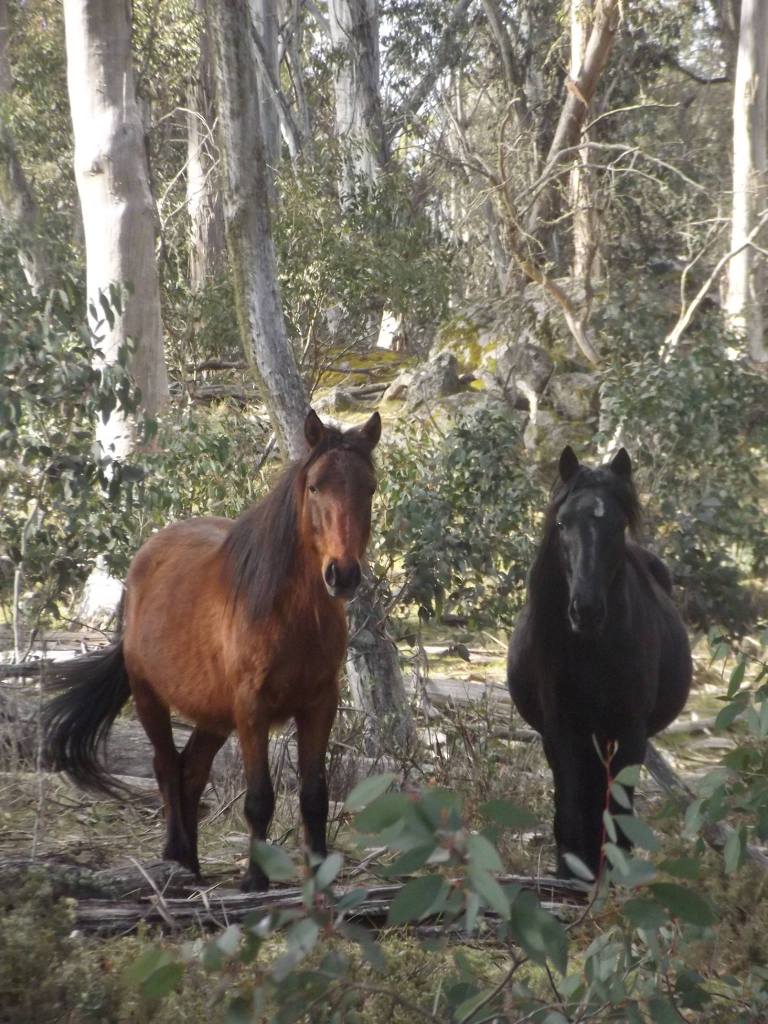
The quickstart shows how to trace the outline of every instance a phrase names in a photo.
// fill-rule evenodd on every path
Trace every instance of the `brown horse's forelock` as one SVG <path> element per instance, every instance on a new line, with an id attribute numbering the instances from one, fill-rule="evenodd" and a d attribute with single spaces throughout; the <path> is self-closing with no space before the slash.
<path id="1" fill-rule="evenodd" d="M 372 467 L 370 449 L 354 434 L 327 428 L 324 437 L 306 457 L 290 464 L 267 495 L 258 503 L 239 517 L 223 544 L 224 564 L 235 603 L 242 602 L 247 616 L 252 620 L 265 618 L 273 611 L 279 593 L 294 574 L 299 534 L 298 496 L 308 469 L 323 456 L 333 450 L 350 451 L 362 457 Z"/>

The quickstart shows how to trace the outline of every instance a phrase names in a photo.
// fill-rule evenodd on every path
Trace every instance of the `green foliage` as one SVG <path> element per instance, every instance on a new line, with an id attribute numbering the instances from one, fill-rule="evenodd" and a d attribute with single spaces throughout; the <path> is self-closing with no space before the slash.
<path id="1" fill-rule="evenodd" d="M 750 600 L 741 583 L 764 568 L 768 554 L 768 530 L 760 506 L 761 490 L 759 453 L 768 439 L 764 379 L 737 360 L 731 359 L 713 320 L 697 334 L 696 342 L 663 364 L 658 356 L 661 321 L 642 300 L 628 321 L 618 309 L 609 310 L 608 325 L 622 341 L 601 387 L 602 437 L 610 437 L 618 427 L 635 463 L 645 503 L 647 532 L 662 556 L 669 560 L 681 589 L 686 617 L 698 624 L 719 623 L 742 630 L 751 620 Z"/>
<path id="2" fill-rule="evenodd" d="M 38 621 L 41 614 L 57 614 L 59 604 L 81 581 L 96 555 L 105 554 L 109 563 L 121 567 L 130 533 L 127 524 L 142 471 L 135 465 L 116 462 L 95 449 L 92 428 L 97 416 L 106 421 L 117 408 L 131 414 L 137 400 L 122 362 L 110 368 L 98 368 L 98 349 L 86 330 L 79 326 L 81 312 L 73 299 L 74 285 L 67 281 L 66 287 L 52 292 L 45 306 L 24 290 L 0 292 L 4 311 L 0 326 L 0 470 L 5 509 L 0 526 L 2 600 L 10 602 L 14 576 L 20 574 L 21 600 L 30 622 Z M 103 299 L 110 316 L 118 296 Z"/>
<path id="3" fill-rule="evenodd" d="M 311 342 L 306 356 L 315 367 L 323 364 L 318 327 L 333 306 L 341 317 L 335 333 L 352 347 L 369 348 L 384 308 L 416 325 L 438 321 L 447 306 L 450 262 L 448 249 L 436 237 L 428 218 L 411 203 L 409 180 L 395 171 L 385 174 L 374 188 L 367 189 L 340 211 L 338 195 L 329 183 L 339 179 L 336 161 L 330 152 L 321 151 L 312 163 L 303 165 L 281 179 L 282 204 L 274 225 L 281 291 L 285 314 L 293 336 L 302 347 Z"/>
<path id="4" fill-rule="evenodd" d="M 428 424 L 418 422 L 385 439 L 386 457 L 380 483 L 381 504 L 377 512 L 379 532 L 374 544 L 379 571 L 391 566 L 394 585 L 403 587 L 403 600 L 416 606 L 423 617 L 449 610 L 480 619 L 509 624 L 523 601 L 525 576 L 538 538 L 537 516 L 546 499 L 535 480 L 522 443 L 518 423 L 505 411 L 489 406 L 461 416 L 442 434 Z"/>
<path id="5" fill-rule="evenodd" d="M 393 1012 L 421 1016 L 438 1024 L 487 1022 L 502 1012 L 537 1020 L 665 1021 L 694 1011 L 707 1020 L 729 1019 L 746 1024 L 768 1006 L 768 973 L 756 962 L 747 981 L 701 969 L 697 962 L 702 946 L 707 947 L 726 924 L 728 909 L 686 881 L 698 862 L 690 858 L 662 859 L 655 866 L 644 853 L 634 854 L 606 842 L 607 865 L 597 885 L 584 887 L 586 905 L 555 914 L 541 906 L 534 893 L 497 875 L 504 868 L 492 838 L 468 828 L 457 795 L 433 788 L 407 794 L 391 792 L 392 775 L 367 779 L 350 795 L 363 848 L 385 846 L 396 859 L 390 876 L 404 879 L 389 908 L 388 928 L 417 925 L 427 919 L 446 935 L 459 928 L 465 940 L 486 937 L 507 954 L 501 971 L 490 977 L 486 963 L 472 961 L 462 949 L 453 953 L 454 971 L 439 978 L 420 1005 L 413 1006 L 397 986 L 378 977 L 393 970 L 381 943 L 354 918 L 365 914 L 369 893 L 363 888 L 333 889 L 342 858 L 334 853 L 302 882 L 302 907 L 250 915 L 242 925 L 231 925 L 213 940 L 188 944 L 174 961 L 163 949 L 145 951 L 130 972 L 135 982 L 158 997 L 181 984 L 181 966 L 200 964 L 219 978 L 215 996 L 224 1006 L 224 1019 L 248 1022 L 257 1020 L 331 1022 L 370 1020 L 360 999 L 371 992 L 387 991 Z M 499 799 L 485 809 L 498 822 L 525 822 L 526 812 Z M 656 850 L 659 841 L 649 826 L 633 818 L 644 847 Z M 599 924 L 585 948 L 575 947 L 586 920 Z M 285 852 L 275 847 L 265 862 L 278 863 L 280 878 L 287 875 Z M 284 937 L 279 956 L 266 953 L 276 936 Z M 608 832 L 626 825 L 627 815 L 617 815 Z M 407 853 L 426 850 L 418 862 L 404 863 Z M 356 944 L 367 967 L 358 968 L 352 950 Z M 431 946 L 433 958 L 447 948 L 439 940 Z M 623 772 L 629 785 L 638 770 Z"/>
<path id="6" fill-rule="evenodd" d="M 135 522 L 135 546 L 153 530 L 161 528 L 174 520 L 196 516 L 214 515 L 235 518 L 249 505 L 261 497 L 268 485 L 267 474 L 257 470 L 269 437 L 269 429 L 266 423 L 224 403 L 210 409 L 203 409 L 193 404 L 172 408 L 161 417 L 152 446 L 141 453 L 144 475 L 138 491 L 142 509 Z"/>

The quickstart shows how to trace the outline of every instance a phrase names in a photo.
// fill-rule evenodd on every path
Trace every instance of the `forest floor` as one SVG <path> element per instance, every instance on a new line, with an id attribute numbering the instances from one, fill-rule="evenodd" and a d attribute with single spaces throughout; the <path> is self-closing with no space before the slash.
<path id="1" fill-rule="evenodd" d="M 0 990 L 10 987 L 15 1011 L 2 1022 L 174 1021 L 181 1011 L 177 992 L 160 1005 L 138 997 L 129 968 L 153 941 L 176 949 L 228 923 L 227 906 L 238 904 L 237 881 L 243 871 L 248 838 L 242 813 L 242 777 L 236 751 L 225 750 L 205 797 L 200 839 L 203 885 L 159 862 L 163 839 L 162 813 L 151 770 L 149 747 L 131 746 L 128 784 L 134 795 L 122 801 L 86 793 L 25 757 L 17 759 L 6 742 L 0 772 L 0 886 L 4 892 L 5 927 L 0 930 L 0 961 L 6 960 L 6 977 L 0 968 Z M 458 790 L 470 825 L 478 823 L 478 806 L 493 798 L 509 799 L 535 812 L 541 826 L 504 839 L 499 846 L 506 871 L 535 879 L 550 875 L 553 863 L 551 778 L 538 741 L 512 711 L 504 683 L 505 642 L 501 636 L 453 628 L 419 627 L 418 641 L 401 644 L 402 662 L 411 690 L 421 741 L 421 752 L 407 764 L 377 763 L 360 756 L 356 712 L 343 703 L 330 748 L 330 845 L 346 857 L 339 884 L 373 888 L 387 884 L 385 855 L 361 847 L 342 804 L 347 791 L 363 775 L 395 767 L 415 782 Z M 734 742 L 711 731 L 724 681 L 710 669 L 704 641 L 696 648 L 696 682 L 684 714 L 657 742 L 675 769 L 690 784 L 711 767 Z M 455 945 L 429 957 L 413 932 L 382 935 L 384 953 L 404 990 L 417 1000 L 434 986 L 435 972 L 448 971 L 459 947 L 468 957 L 483 954 L 490 975 L 504 967 L 506 954 L 486 941 Z M 275 740 L 272 758 L 278 798 L 271 839 L 294 851 L 301 846 L 292 737 L 289 727 Z M 638 790 L 638 807 L 673 850 L 681 829 L 681 812 L 645 772 Z M 208 977 L 193 975 L 185 981 L 183 1011 L 186 1021 L 221 1020 Z M 59 633 L 46 637 L 45 652 L 59 658 L 105 640 L 97 634 Z M 412 1019 L 373 999 L 363 1020 L 407 1023 Z M 135 906 L 156 923 L 136 927 L 135 913 L 122 923 L 109 908 Z M 34 981 L 41 958 L 59 961 L 56 983 Z M 176 921 L 171 905 L 183 906 L 180 900 L 198 909 Z M 129 706 L 118 725 L 132 728 L 133 714 Z M 13 691 L 38 689 L 34 682 L 14 683 Z M 97 901 L 88 885 L 105 883 Z M 75 898 L 56 902 L 53 897 L 62 891 Z M 273 940 L 272 955 L 281 952 L 280 940 Z"/>

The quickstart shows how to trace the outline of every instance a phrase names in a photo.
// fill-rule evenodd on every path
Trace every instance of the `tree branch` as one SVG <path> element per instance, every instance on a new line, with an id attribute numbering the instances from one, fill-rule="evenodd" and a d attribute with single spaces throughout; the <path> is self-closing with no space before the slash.
<path id="1" fill-rule="evenodd" d="M 272 72 L 259 34 L 254 24 L 251 9 L 249 4 L 249 27 L 257 64 L 263 81 L 268 86 L 269 94 L 276 107 L 280 121 L 281 127 L 285 136 L 292 162 L 295 163 L 303 147 L 304 139 L 300 130 L 294 119 L 286 98 Z"/>
<path id="2" fill-rule="evenodd" d="M 568 92 L 541 176 L 543 178 L 549 177 L 554 167 L 562 163 L 565 152 L 577 143 L 599 80 L 609 58 L 618 25 L 619 7 L 618 0 L 604 0 L 596 11 L 582 67 L 576 81 L 568 81 L 566 85 Z M 541 193 L 528 215 L 525 225 L 526 234 L 534 235 L 548 213 L 552 195 L 552 185 L 549 189 Z M 567 172 L 564 166 L 561 173 Z M 554 181 L 561 176 L 556 174 Z"/>
<path id="3" fill-rule="evenodd" d="M 683 334 L 705 297 L 723 269 L 733 258 L 750 245 L 763 227 L 768 221 L 768 210 L 765 210 L 746 238 L 737 246 L 732 249 L 719 260 L 711 273 L 688 306 L 682 310 L 677 322 L 674 327 L 665 338 L 660 350 L 660 358 L 663 363 L 667 363 L 675 351 Z"/>

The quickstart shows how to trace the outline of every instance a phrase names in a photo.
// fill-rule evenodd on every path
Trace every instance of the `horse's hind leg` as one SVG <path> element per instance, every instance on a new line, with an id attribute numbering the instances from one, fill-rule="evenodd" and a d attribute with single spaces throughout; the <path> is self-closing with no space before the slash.
<path id="1" fill-rule="evenodd" d="M 197 847 L 199 806 L 201 797 L 207 783 L 215 756 L 225 741 L 226 736 L 204 731 L 196 727 L 191 734 L 181 754 L 182 806 L 182 815 L 191 850 L 192 860 L 196 874 L 200 873 Z"/>
<path id="2" fill-rule="evenodd" d="M 183 819 L 181 793 L 181 759 L 173 740 L 169 709 L 156 695 L 149 684 L 131 681 L 131 685 L 138 717 L 154 749 L 154 770 L 160 792 L 164 802 L 166 826 L 166 842 L 163 853 L 164 858 L 176 861 L 196 874 L 198 870 Z"/>

